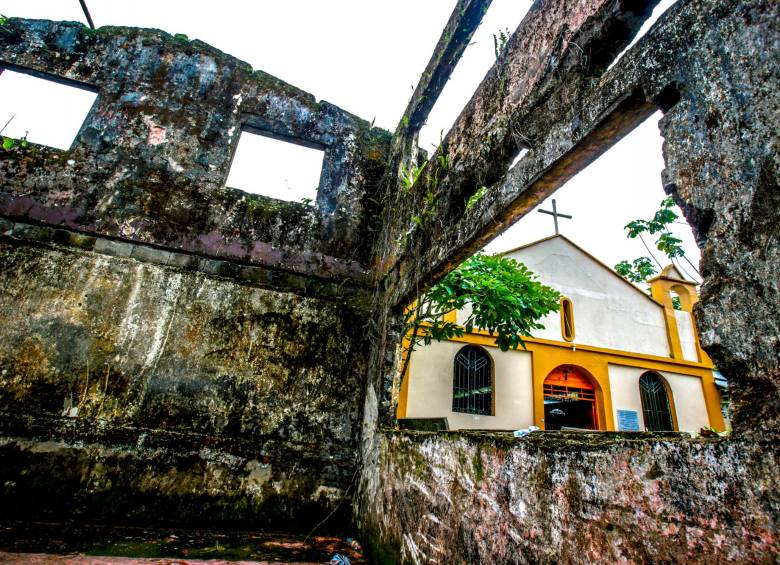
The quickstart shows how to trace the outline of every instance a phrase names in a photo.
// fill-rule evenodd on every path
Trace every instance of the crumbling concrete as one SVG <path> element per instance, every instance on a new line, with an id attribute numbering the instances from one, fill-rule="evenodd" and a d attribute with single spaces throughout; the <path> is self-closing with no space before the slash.
<path id="1" fill-rule="evenodd" d="M 9 19 L 1 29 L 0 59 L 5 67 L 97 89 L 99 97 L 68 152 L 39 146 L 4 154 L 0 178 L 3 187 L 0 212 L 11 217 L 201 254 L 284 268 L 319 277 L 365 279 L 373 215 L 373 191 L 381 173 L 389 135 L 327 102 L 317 102 L 314 97 L 205 44 L 154 30 L 106 27 L 94 32 L 78 24 Z M 323 176 L 315 208 L 298 202 L 284 202 L 225 187 L 228 170 L 242 128 L 325 149 Z"/>
<path id="2" fill-rule="evenodd" d="M 3 151 L 0 160 L 0 455 L 0 519 L 97 520 L 125 523 L 170 522 L 245 528 L 310 529 L 331 513 L 338 530 L 349 526 L 349 495 L 358 464 L 357 452 L 368 347 L 370 241 L 377 224 L 375 194 L 391 135 L 339 109 L 204 44 L 152 30 L 108 28 L 92 31 L 78 24 L 10 19 L 0 27 L 0 60 L 4 67 L 97 88 L 97 101 L 68 151 L 33 145 Z M 323 174 L 315 206 L 263 197 L 223 186 L 241 128 L 325 149 Z"/>
<path id="3" fill-rule="evenodd" d="M 385 230 L 377 248 L 377 275 L 385 289 L 382 338 L 386 346 L 372 356 L 363 435 L 364 463 L 357 514 L 365 535 L 386 559 L 408 562 L 665 562 L 774 562 L 779 553 L 780 487 L 776 472 L 780 395 L 778 265 L 780 261 L 779 230 L 776 216 L 779 174 L 780 85 L 780 13 L 773 2 L 679 1 L 611 70 L 606 68 L 645 16 L 648 3 L 562 2 L 551 0 L 536 3 L 411 190 L 389 186 Z M 701 270 L 705 278 L 697 313 L 702 345 L 729 378 L 736 400 L 733 437 L 720 441 L 615 438 L 593 443 L 582 437 L 561 443 L 554 433 L 519 442 L 494 436 L 418 435 L 394 432 L 399 307 L 578 172 L 656 109 L 666 112 L 660 126 L 664 139 L 665 189 L 681 205 L 703 251 Z M 468 211 L 464 202 L 482 185 L 487 194 Z M 509 171 L 513 156 L 524 147 L 529 152 Z M 416 159 L 414 154 L 401 155 L 398 162 Z"/>
<path id="4" fill-rule="evenodd" d="M 413 139 L 489 2 L 460 0 L 393 139 L 367 123 L 202 44 L 154 31 L 113 28 L 92 32 L 75 24 L 11 20 L 0 28 L 0 62 L 28 72 L 48 73 L 98 87 L 98 101 L 69 152 L 35 147 L 4 152 L 0 170 L 0 251 L 5 265 L 0 276 L 0 440 L 3 513 L 28 520 L 78 518 L 305 529 L 331 513 L 345 523 L 354 491 L 353 515 L 378 560 L 463 562 L 710 561 L 772 562 L 780 554 L 777 449 L 780 402 L 778 256 L 780 14 L 777 4 L 764 0 L 680 0 L 612 69 L 607 68 L 648 16 L 654 1 L 537 0 L 413 188 L 402 188 L 397 172 L 421 159 Z M 665 188 L 680 204 L 702 247 L 703 288 L 697 310 L 701 343 L 730 381 L 735 404 L 733 437 L 712 442 L 682 437 L 544 434 L 519 441 L 498 435 L 401 433 L 393 430 L 398 369 L 399 315 L 407 301 L 544 198 L 660 107 L 666 166 Z M 326 148 L 326 162 L 316 208 L 243 194 L 223 186 L 238 131 L 242 126 Z M 468 210 L 464 203 L 484 185 L 486 195 Z M 509 170 L 510 163 L 523 148 L 529 153 Z"/>

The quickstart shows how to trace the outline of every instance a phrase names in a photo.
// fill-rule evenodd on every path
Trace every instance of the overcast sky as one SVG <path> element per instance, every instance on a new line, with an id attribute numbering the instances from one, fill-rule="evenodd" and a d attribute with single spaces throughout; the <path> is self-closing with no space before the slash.
<path id="1" fill-rule="evenodd" d="M 389 130 L 394 130 L 455 4 L 455 0 L 334 0 L 327 2 L 311 0 L 258 1 L 222 0 L 217 4 L 210 0 L 87 0 L 95 24 L 151 27 L 200 39 L 290 83 Z M 648 254 L 638 240 L 626 240 L 623 226 L 632 219 L 651 216 L 665 196 L 661 183 L 663 164 L 657 114 L 554 194 L 559 210 L 574 216 L 573 220 L 560 219 L 562 233 L 611 266 L 620 260 Z M 429 150 L 448 129 L 494 60 L 492 35 L 504 28 L 515 29 L 530 5 L 530 0 L 495 0 L 421 133 L 420 146 Z M 0 0 L 0 13 L 8 16 L 85 21 L 78 0 Z M 487 251 L 501 251 L 553 234 L 552 218 L 534 210 L 489 245 Z M 674 232 L 684 240 L 688 257 L 696 265 L 700 256 L 687 225 L 681 220 Z M 0 128 L 10 110 L 0 83 Z M 664 0 L 657 15 L 672 2 Z M 660 262 L 665 263 L 660 254 L 653 249 Z M 549 200 L 541 206 L 550 209 Z M 289 168 L 299 169 L 294 161 Z"/>

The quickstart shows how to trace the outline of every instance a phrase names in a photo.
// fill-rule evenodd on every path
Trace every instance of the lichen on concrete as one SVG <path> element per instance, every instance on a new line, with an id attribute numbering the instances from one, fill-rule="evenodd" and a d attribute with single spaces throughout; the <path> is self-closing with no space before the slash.
<path id="1" fill-rule="evenodd" d="M 422 160 L 413 138 L 488 2 L 460 0 L 395 138 L 355 116 L 197 41 L 156 31 L 13 19 L 1 26 L 0 64 L 96 88 L 99 98 L 69 151 L 31 145 L 3 152 L 0 167 L 0 420 L 0 518 L 31 522 L 75 520 L 304 531 L 356 521 L 377 562 L 773 562 L 780 555 L 777 462 L 780 367 L 778 360 L 778 162 L 780 14 L 776 3 L 759 0 L 679 0 L 613 68 L 607 68 L 647 17 L 655 2 L 538 0 L 413 187 L 400 190 L 400 166 Z M 402 308 L 413 297 L 590 163 L 657 108 L 663 110 L 665 189 L 682 208 L 702 248 L 703 287 L 696 317 L 703 346 L 729 379 L 735 407 L 733 436 L 715 440 L 690 439 L 682 435 L 534 434 L 519 441 L 506 434 L 397 432 L 394 428 Z M 315 208 L 246 194 L 224 185 L 240 128 L 325 148 L 325 168 Z M 464 202 L 482 185 L 486 196 L 468 210 Z M 509 171 L 513 157 L 523 148 L 529 153 Z"/>
<path id="2" fill-rule="evenodd" d="M 363 444 L 365 461 L 355 516 L 373 547 L 381 547 L 399 562 L 749 562 L 773 563 L 780 552 L 776 445 L 780 409 L 778 347 L 780 308 L 777 280 L 779 224 L 773 220 L 780 168 L 778 157 L 778 67 L 775 63 L 780 42 L 778 6 L 767 2 L 678 1 L 648 34 L 611 69 L 606 68 L 652 5 L 590 2 L 561 3 L 553 1 L 536 3 L 438 150 L 448 158 L 448 170 L 438 183 L 436 209 L 410 229 L 437 166 L 435 154 L 413 188 L 400 198 L 400 183 L 387 185 L 389 207 L 376 255 L 377 278 L 383 287 L 382 338 L 370 361 L 369 385 L 377 400 L 366 403 Z M 394 425 L 393 389 L 398 373 L 399 308 L 582 169 L 658 108 L 666 113 L 659 125 L 664 139 L 664 186 L 684 211 L 702 249 L 703 286 L 696 316 L 703 346 L 728 378 L 734 400 L 733 436 L 713 442 L 680 437 L 563 436 L 545 433 L 518 441 L 506 436 L 460 433 L 416 434 L 386 431 Z M 465 197 L 482 184 L 487 194 L 471 210 L 464 210 Z M 530 151 L 512 170 L 507 168 L 515 152 L 524 146 Z M 409 151 L 405 143 L 395 143 L 396 151 Z"/>

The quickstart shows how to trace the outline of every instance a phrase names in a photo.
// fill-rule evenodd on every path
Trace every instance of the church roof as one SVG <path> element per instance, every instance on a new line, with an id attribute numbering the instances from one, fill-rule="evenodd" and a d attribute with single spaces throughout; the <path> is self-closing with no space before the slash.
<path id="1" fill-rule="evenodd" d="M 657 306 L 663 306 L 649 295 L 638 288 L 633 284 L 619 275 L 612 269 L 592 254 L 578 245 L 562 234 L 556 234 L 535 241 L 527 244 L 523 245 L 498 253 L 500 255 L 508 255 L 512 253 L 536 246 L 555 239 L 559 239 L 565 242 L 587 257 L 596 264 L 606 270 L 633 290 Z"/>

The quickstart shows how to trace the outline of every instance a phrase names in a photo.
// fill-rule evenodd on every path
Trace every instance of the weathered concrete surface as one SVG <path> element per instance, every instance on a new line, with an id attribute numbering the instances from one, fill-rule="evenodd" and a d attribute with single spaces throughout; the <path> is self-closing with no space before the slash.
<path id="1" fill-rule="evenodd" d="M 780 418 L 780 332 L 778 178 L 780 7 L 769 0 L 682 0 L 612 70 L 604 70 L 648 14 L 652 1 L 538 0 L 412 191 L 402 192 L 392 170 L 377 190 L 388 158 L 393 168 L 415 157 L 407 129 L 392 140 L 366 123 L 205 46 L 152 31 L 108 29 L 92 33 L 74 24 L 10 20 L 1 30 L 0 60 L 92 84 L 100 89 L 98 101 L 70 152 L 34 148 L 3 153 L 0 165 L 0 212 L 5 239 L 0 242 L 0 438 L 2 511 L 31 519 L 81 518 L 307 528 L 333 510 L 341 522 L 357 476 L 360 498 L 352 510 L 381 559 L 508 562 L 621 560 L 710 562 L 777 560 L 780 515 L 776 448 Z M 666 188 L 680 203 L 702 246 L 703 285 L 698 320 L 702 344 L 729 378 L 736 401 L 734 438 L 716 442 L 653 438 L 561 441 L 550 435 L 518 443 L 491 436 L 415 436 L 382 431 L 393 426 L 400 310 L 415 290 L 424 288 L 595 158 L 656 108 L 662 108 Z M 328 153 L 316 209 L 250 197 L 222 186 L 238 126 L 324 146 Z M 482 184 L 487 196 L 468 211 L 464 202 Z M 371 305 L 360 291 L 370 280 L 379 282 Z M 513 155 L 525 147 L 529 154 L 508 172 Z"/>
<path id="2" fill-rule="evenodd" d="M 380 346 L 371 359 L 363 432 L 364 466 L 355 515 L 375 547 L 404 562 L 594 562 L 776 562 L 780 553 L 780 486 L 777 479 L 777 446 L 780 418 L 780 295 L 777 282 L 780 259 L 780 220 L 777 216 L 780 172 L 780 65 L 780 11 L 776 2 L 679 1 L 631 51 L 609 71 L 602 71 L 612 51 L 610 24 L 625 7 L 617 3 L 559 2 L 537 2 L 520 31 L 533 24 L 536 33 L 516 33 L 504 61 L 500 59 L 445 140 L 448 168 L 433 159 L 405 201 L 417 200 L 406 208 L 397 205 L 389 213 L 377 260 L 386 293 Z M 686 440 L 560 442 L 550 435 L 518 444 L 481 436 L 409 436 L 380 430 L 393 426 L 393 390 L 397 383 L 398 311 L 415 289 L 422 289 L 583 168 L 658 107 L 666 112 L 661 124 L 666 165 L 664 187 L 681 206 L 702 247 L 701 271 L 705 277 L 697 319 L 703 346 L 728 377 L 735 401 L 733 437 L 714 443 Z M 490 188 L 484 198 L 468 212 L 463 202 L 481 182 Z M 529 154 L 507 173 L 512 148 L 528 145 Z M 438 171 L 438 190 L 427 215 L 420 212 Z M 552 37 L 561 37 L 561 50 L 534 49 Z M 529 63 L 536 54 L 550 64 L 548 75 Z"/>
<path id="3" fill-rule="evenodd" d="M 410 99 L 401 121 L 400 130 L 395 137 L 402 138 L 409 132 L 418 132 L 425 122 L 428 115 L 434 106 L 462 55 L 470 43 L 471 38 L 481 22 L 484 15 L 493 0 L 459 0 L 454 8 L 422 76 Z"/>
<path id="4" fill-rule="evenodd" d="M 158 522 L 307 531 L 329 515 L 338 528 L 348 528 L 351 483 L 359 463 L 357 450 L 368 345 L 366 334 L 371 296 L 369 271 L 371 244 L 378 225 L 376 189 L 383 172 L 391 134 L 202 43 L 159 31 L 124 28 L 88 29 L 76 23 L 8 19 L 0 27 L 0 66 L 96 90 L 98 98 L 68 151 L 33 145 L 0 151 L 0 451 L 0 516 L 31 520 L 102 520 L 148 524 Z M 242 128 L 325 150 L 318 196 L 313 206 L 252 195 L 224 185 Z"/>
<path id="5" fill-rule="evenodd" d="M 378 277 L 388 277 L 396 301 L 409 299 L 410 291 L 447 272 L 508 226 L 515 219 L 534 206 L 516 202 L 522 192 L 536 203 L 566 180 L 561 174 L 548 186 L 529 190 L 529 186 L 596 126 L 607 109 L 626 92 L 619 87 L 603 99 L 604 109 L 597 109 L 584 96 L 598 80 L 614 56 L 630 41 L 654 6 L 655 1 L 583 1 L 553 0 L 535 3 L 510 39 L 507 46 L 424 169 L 415 186 L 407 191 L 398 185 L 388 186 L 385 228 L 376 249 Z M 514 157 L 524 148 L 531 151 L 521 163 L 535 162 L 532 172 L 502 185 Z M 490 189 L 484 203 L 496 204 L 487 212 L 482 205 L 466 212 L 466 202 L 481 186 Z M 395 147 L 406 147 L 396 142 Z"/>
<path id="6" fill-rule="evenodd" d="M 110 27 L 94 31 L 75 23 L 8 19 L 0 32 L 0 66 L 93 86 L 98 92 L 97 100 L 69 151 L 33 146 L 24 151 L 4 152 L 0 165 L 0 213 L 22 220 L 31 220 L 134 241 L 140 241 L 211 256 L 236 259 L 334 278 L 365 279 L 375 212 L 375 186 L 381 174 L 390 135 L 326 102 L 317 102 L 313 96 L 198 41 L 190 41 L 155 30 Z M 326 150 L 316 207 L 297 202 L 284 202 L 225 187 L 229 167 L 242 127 Z"/>
<path id="7" fill-rule="evenodd" d="M 0 514 L 36 516 L 222 522 L 262 525 L 315 523 L 342 500 L 358 463 L 355 456 L 365 361 L 364 315 L 343 304 L 255 288 L 204 274 L 60 247 L 28 247 L 0 241 L 0 406 L 0 449 L 3 458 Z"/>
<path id="8" fill-rule="evenodd" d="M 547 433 L 521 440 L 495 434 L 429 434 L 421 432 L 389 432 L 381 435 L 376 472 L 369 480 L 373 509 L 364 527 L 401 563 L 609 563 L 634 562 L 700 563 L 705 562 L 774 563 L 780 549 L 776 520 L 780 482 L 776 473 L 766 473 L 780 463 L 773 442 L 663 440 L 643 437 L 627 440 L 598 433 L 590 441 L 579 434 Z"/>

